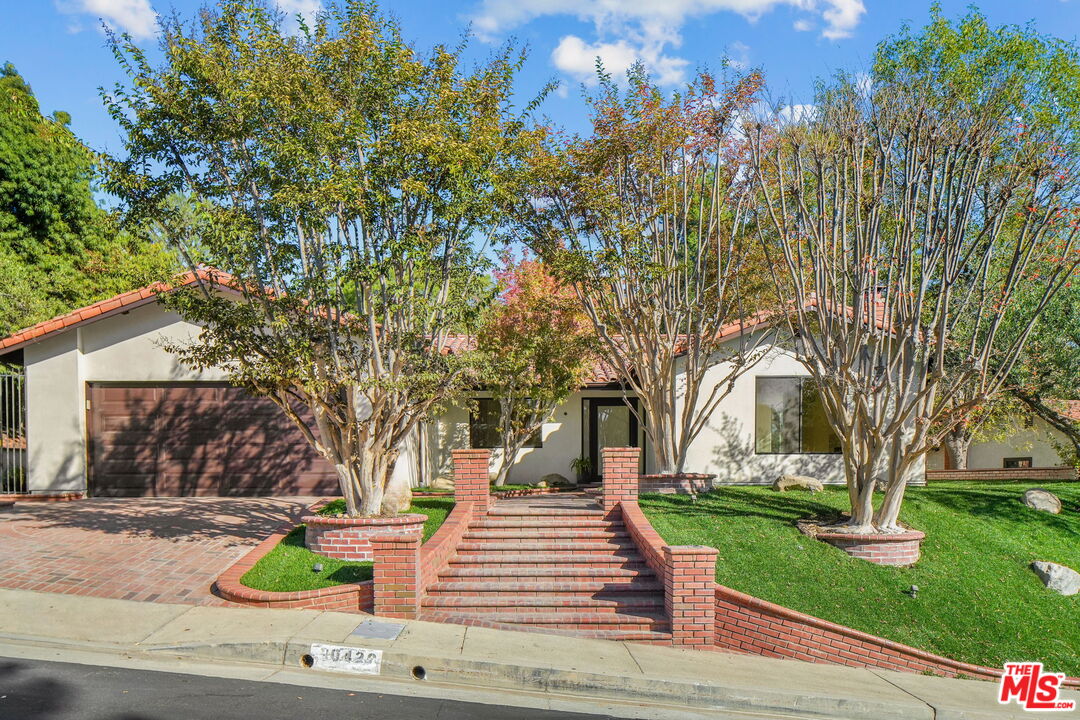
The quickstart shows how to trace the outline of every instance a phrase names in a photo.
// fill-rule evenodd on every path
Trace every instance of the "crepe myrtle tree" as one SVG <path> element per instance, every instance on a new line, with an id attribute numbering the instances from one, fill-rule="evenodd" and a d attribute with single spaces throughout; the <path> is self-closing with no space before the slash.
<path id="1" fill-rule="evenodd" d="M 349 516 L 399 512 L 410 504 L 408 484 L 392 480 L 402 445 L 435 405 L 455 392 L 469 372 L 464 358 L 443 352 L 450 334 L 469 330 L 488 301 L 482 249 L 473 240 L 499 221 L 503 178 L 527 146 L 525 119 L 511 110 L 511 85 L 523 56 L 508 47 L 468 72 L 461 68 L 460 48 L 419 52 L 403 40 L 398 26 L 370 3 L 353 1 L 327 6 L 313 23 L 292 34 L 283 30 L 283 15 L 255 0 L 235 0 L 203 11 L 192 25 L 166 20 L 161 27 L 162 62 L 156 65 L 126 37 L 111 37 L 112 48 L 128 78 L 105 98 L 125 137 L 126 157 L 112 160 L 110 189 L 124 200 L 132 222 L 156 221 L 184 250 L 196 246 L 205 262 L 228 273 L 197 291 L 170 294 L 164 302 L 204 328 L 196 341 L 173 349 L 191 366 L 225 368 L 234 382 L 274 401 L 337 471 Z M 190 196 L 196 212 L 171 213 L 169 197 Z"/>
<path id="2" fill-rule="evenodd" d="M 499 404 L 498 434 L 501 458 L 494 482 L 497 486 L 505 485 L 521 450 L 551 417 L 556 408 L 581 386 L 592 364 L 594 353 L 592 327 L 572 289 L 558 282 L 539 261 L 526 258 L 517 260 L 504 253 L 502 266 L 496 273 L 501 295 L 477 335 L 477 347 L 481 360 L 480 382 Z"/>
<path id="3" fill-rule="evenodd" d="M 1077 129 L 1080 118 L 1080 66 L 1074 46 L 1015 27 L 990 28 L 976 10 L 954 24 L 935 11 L 931 23 L 918 34 L 908 28 L 879 45 L 868 83 L 843 75 L 818 90 L 815 113 L 798 122 L 755 123 L 750 126 L 754 171 L 768 221 L 757 226 L 771 261 L 778 296 L 791 299 L 787 322 L 797 341 L 803 362 L 820 389 L 827 416 L 840 440 L 852 510 L 843 530 L 899 532 L 899 514 L 908 478 L 926 452 L 940 444 L 945 433 L 1000 392 L 1046 306 L 1075 275 L 1080 258 L 1077 248 Z M 873 493 L 876 484 L 884 484 L 885 496 L 875 511 Z"/>
<path id="4" fill-rule="evenodd" d="M 740 375 L 761 358 L 760 333 L 742 333 L 753 321 L 753 281 L 763 275 L 747 272 L 758 245 L 746 221 L 753 194 L 744 172 L 745 146 L 733 140 L 732 129 L 754 101 L 762 80 L 757 72 L 720 80 L 704 72 L 680 92 L 666 96 L 639 65 L 628 71 L 626 91 L 599 68 L 599 91 L 590 98 L 592 133 L 584 137 L 551 135 L 532 163 L 523 237 L 561 280 L 573 287 L 595 331 L 600 354 L 621 374 L 625 390 L 638 396 L 639 413 L 660 472 L 683 472 L 688 449 Z"/>

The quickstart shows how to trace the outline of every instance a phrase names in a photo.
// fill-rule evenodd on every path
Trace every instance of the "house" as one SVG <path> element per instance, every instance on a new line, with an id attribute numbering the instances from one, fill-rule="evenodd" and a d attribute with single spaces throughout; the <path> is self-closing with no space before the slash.
<path id="1" fill-rule="evenodd" d="M 972 442 L 969 448 L 965 471 L 956 471 L 954 462 L 945 448 L 938 448 L 927 455 L 926 468 L 929 477 L 944 478 L 962 473 L 968 477 L 992 477 L 996 475 L 1024 475 L 1034 478 L 1050 479 L 1054 477 L 1069 479 L 1076 477 L 1076 472 L 1059 453 L 1059 448 L 1066 448 L 1071 444 L 1064 435 L 1041 418 L 1026 415 L 1017 417 L 1007 437 Z M 1075 421 L 1080 421 L 1080 401 L 1072 401 L 1064 404 L 1061 412 Z"/>
<path id="2" fill-rule="evenodd" d="M 0 358 L 23 365 L 25 371 L 28 490 L 33 493 L 84 492 L 94 496 L 187 495 L 335 494 L 338 481 L 331 467 L 316 455 L 276 405 L 230 386 L 223 370 L 196 370 L 182 364 L 162 345 L 194 339 L 200 329 L 158 304 L 154 288 L 143 288 L 106 300 L 0 339 Z M 769 484 L 781 473 L 809 474 L 833 483 L 843 482 L 842 457 L 807 373 L 790 350 L 773 345 L 762 360 L 740 377 L 690 449 L 685 471 L 716 474 L 718 483 Z M 646 437 L 630 408 L 637 400 L 625 393 L 612 369 L 598 364 L 582 388 L 561 404 L 528 447 L 521 451 L 510 481 L 531 482 L 554 472 L 573 479 L 570 460 L 587 457 L 592 477 L 600 470 L 599 453 L 605 446 L 643 446 L 643 472 L 655 472 Z M 407 443 L 395 470 L 415 485 L 450 477 L 450 450 L 463 447 L 491 447 L 494 402 L 478 392 L 473 403 L 454 405 L 428 423 Z M 711 370 L 721 378 L 727 373 L 720 367 Z M 190 274 L 184 284 L 198 281 Z"/>

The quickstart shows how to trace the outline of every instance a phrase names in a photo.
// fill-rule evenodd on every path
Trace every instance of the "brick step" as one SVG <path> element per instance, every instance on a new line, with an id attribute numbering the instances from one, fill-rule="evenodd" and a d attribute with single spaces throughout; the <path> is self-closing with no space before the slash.
<path id="1" fill-rule="evenodd" d="M 624 530 L 561 528 L 530 528 L 510 528 L 469 530 L 463 537 L 464 542 L 471 542 L 479 540 L 548 540 L 571 543 L 586 540 L 630 540 L 630 533 Z"/>
<path id="2" fill-rule="evenodd" d="M 625 552 L 621 555 L 615 554 L 621 551 L 610 551 L 606 553 L 595 553 L 533 554 L 522 554 L 518 552 L 506 551 L 508 552 L 460 553 L 449 561 L 449 566 L 454 567 L 466 565 L 496 565 L 503 568 L 519 566 L 534 567 L 570 566 L 589 567 L 594 565 L 609 566 L 644 566 L 644 560 L 636 552 L 631 556 Z"/>
<path id="3" fill-rule="evenodd" d="M 535 632 L 553 635 L 615 641 L 636 641 L 668 645 L 672 640 L 670 632 L 664 631 L 631 630 L 563 629 L 548 625 L 534 626 L 492 621 L 483 617 L 425 610 L 420 614 L 420 619 L 428 621 L 490 628 L 521 632 Z"/>
<path id="4" fill-rule="evenodd" d="M 496 507 L 488 510 L 486 517 L 494 519 L 510 519 L 522 517 L 534 518 L 569 519 L 605 519 L 605 512 L 601 510 L 589 510 L 545 508 L 502 508 Z"/>
<path id="5" fill-rule="evenodd" d="M 494 518 L 490 516 L 475 520 L 470 525 L 470 531 L 478 529 L 566 528 L 575 529 L 625 529 L 623 523 L 600 518 L 588 517 L 577 519 L 563 519 L 556 517 L 546 517 L 524 516 L 515 518 L 499 517 Z"/>
<path id="6" fill-rule="evenodd" d="M 618 592 L 623 593 L 635 592 L 646 593 L 664 592 L 663 583 L 653 578 L 622 578 L 614 580 L 600 577 L 584 578 L 537 579 L 533 580 L 488 578 L 452 577 L 440 579 L 428 587 L 428 594 L 449 593 L 467 594 L 471 593 L 529 595 L 545 593 L 561 594 Z"/>
<path id="7" fill-rule="evenodd" d="M 642 562 L 640 567 L 619 568 L 609 567 L 557 567 L 539 566 L 509 567 L 491 566 L 480 564 L 449 567 L 440 572 L 439 578 L 450 577 L 499 577 L 544 578 L 548 577 L 561 578 L 579 578 L 615 577 L 623 579 L 631 579 L 635 578 L 652 579 L 656 576 L 654 571 Z"/>
<path id="8" fill-rule="evenodd" d="M 429 596 L 445 593 L 453 595 L 478 594 L 492 595 L 521 595 L 599 593 L 662 593 L 664 588 L 662 583 L 654 579 L 612 579 L 602 578 L 574 579 L 570 578 L 554 580 L 547 579 L 527 580 L 516 578 L 488 578 L 480 579 L 462 577 L 458 578 L 441 578 L 427 588 Z"/>
<path id="9" fill-rule="evenodd" d="M 438 607 L 469 608 L 470 613 L 508 607 L 523 611 L 544 609 L 587 608 L 595 612 L 614 611 L 622 609 L 649 609 L 653 611 L 664 607 L 663 594 L 656 592 L 635 592 L 627 593 L 604 591 L 606 592 L 569 594 L 563 593 L 524 594 L 514 595 L 480 593 L 475 595 L 430 595 L 423 600 L 423 607 Z"/>
<path id="10" fill-rule="evenodd" d="M 531 553 L 570 553 L 572 558 L 584 555 L 615 555 L 621 553 L 623 557 L 638 555 L 636 545 L 629 540 L 611 542 L 602 538 L 558 543 L 547 540 L 530 541 L 524 540 L 513 542 L 499 539 L 476 542 L 463 542 L 457 546 L 458 556 L 481 554 L 499 558 L 506 553 L 514 554 Z"/>
<path id="11" fill-rule="evenodd" d="M 532 612 L 518 612 L 512 611 L 477 614 L 465 612 L 449 612 L 445 610 L 425 610 L 420 614 L 427 620 L 440 616 L 447 617 L 471 618 L 485 622 L 505 624 L 535 626 L 552 626 L 562 629 L 627 631 L 646 632 L 664 632 L 670 630 L 670 624 L 663 613 L 605 613 L 580 611 Z M 453 622 L 447 618 L 434 621 L 443 622 Z"/>

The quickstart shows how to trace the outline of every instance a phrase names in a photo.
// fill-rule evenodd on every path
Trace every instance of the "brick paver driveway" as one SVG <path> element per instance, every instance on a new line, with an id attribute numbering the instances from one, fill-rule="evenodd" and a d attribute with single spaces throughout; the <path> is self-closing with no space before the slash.
<path id="1" fill-rule="evenodd" d="M 145 601 L 172 602 L 203 605 L 228 603 L 210 594 L 210 587 L 216 577 L 254 546 L 287 523 L 296 521 L 313 498 L 143 498 L 135 499 L 98 499 L 53 503 L 17 503 L 14 509 L 0 514 L 0 587 Z"/>

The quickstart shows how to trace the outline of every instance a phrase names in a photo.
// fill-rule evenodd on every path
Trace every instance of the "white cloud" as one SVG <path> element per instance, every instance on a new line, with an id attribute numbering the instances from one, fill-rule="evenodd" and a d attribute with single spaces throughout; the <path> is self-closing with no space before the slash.
<path id="1" fill-rule="evenodd" d="M 316 15 L 322 8 L 321 0 L 276 0 L 277 7 L 292 18 L 299 14 L 307 23 L 312 23 Z"/>
<path id="2" fill-rule="evenodd" d="M 815 117 L 817 110 L 816 106 L 812 104 L 794 104 L 780 109 L 777 115 L 778 120 L 784 124 L 811 120 Z"/>
<path id="3" fill-rule="evenodd" d="M 54 0 L 57 9 L 62 13 L 72 15 L 88 15 L 119 31 L 128 33 L 136 40 L 147 40 L 157 36 L 157 13 L 151 5 L 150 0 Z M 275 0 L 277 7 L 294 19 L 297 13 L 310 22 L 322 7 L 320 0 Z M 77 33 L 84 29 L 83 23 L 74 18 L 67 26 L 68 32 Z"/>
<path id="4" fill-rule="evenodd" d="M 827 25 L 822 34 L 825 38 L 834 40 L 850 37 L 865 10 L 862 0 L 828 0 L 829 7 L 823 11 L 822 15 Z"/>
<path id="5" fill-rule="evenodd" d="M 151 6 L 149 0 L 56 0 L 56 6 L 59 11 L 66 14 L 89 14 L 102 21 L 110 27 L 129 34 L 136 40 L 145 40 L 155 37 L 157 30 L 157 14 Z M 69 31 L 76 32 L 81 29 L 81 22 L 68 24 Z"/>
<path id="6" fill-rule="evenodd" d="M 491 40 L 511 29 L 543 16 L 569 16 L 593 26 L 596 40 L 590 41 L 575 35 L 564 36 L 552 55 L 553 65 L 584 81 L 584 65 L 591 74 L 597 55 L 603 58 L 609 69 L 638 60 L 642 61 L 660 83 L 673 84 L 683 81 L 688 61 L 667 52 L 681 45 L 682 29 L 688 21 L 721 12 L 734 12 L 753 22 L 776 7 L 785 6 L 820 16 L 824 24 L 821 35 L 829 40 L 851 36 L 865 10 L 863 0 L 482 0 L 472 19 L 474 28 L 481 38 Z M 804 19 L 796 22 L 796 30 L 810 30 L 814 23 Z M 734 57 L 735 62 L 743 62 L 742 58 Z"/>
<path id="7" fill-rule="evenodd" d="M 799 32 L 806 32 L 811 30 L 814 28 L 814 24 L 812 21 L 805 19 L 798 19 L 793 24 L 793 29 Z"/>
<path id="8" fill-rule="evenodd" d="M 748 69 L 750 64 L 749 57 L 750 47 L 744 43 L 737 41 L 728 46 L 727 51 L 727 65 L 735 69 L 740 71 Z"/>

